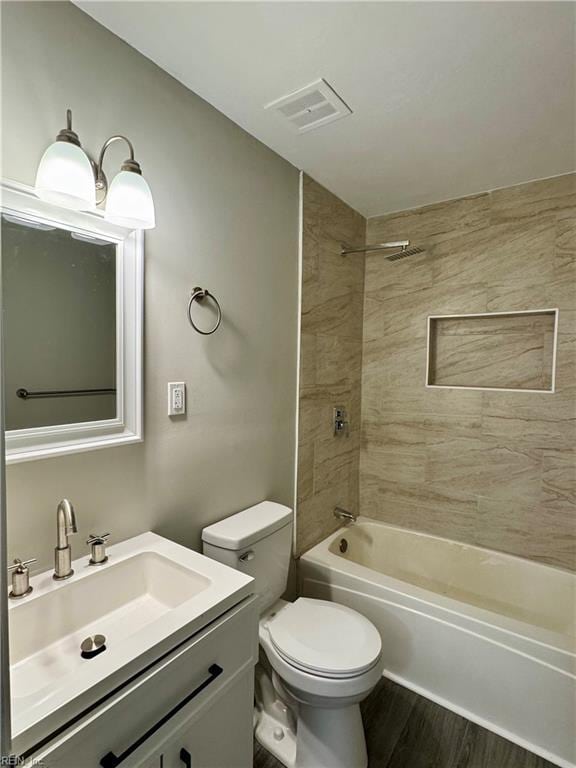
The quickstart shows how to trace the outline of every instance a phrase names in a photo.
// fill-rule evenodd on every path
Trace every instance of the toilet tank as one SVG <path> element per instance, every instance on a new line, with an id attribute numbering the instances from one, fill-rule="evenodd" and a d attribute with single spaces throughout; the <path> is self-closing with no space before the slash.
<path id="1" fill-rule="evenodd" d="M 250 575 L 256 580 L 255 589 L 260 598 L 260 609 L 262 613 L 283 595 L 287 585 L 292 541 L 292 509 L 267 500 L 203 529 L 202 533 L 203 553 L 207 556 Z"/>

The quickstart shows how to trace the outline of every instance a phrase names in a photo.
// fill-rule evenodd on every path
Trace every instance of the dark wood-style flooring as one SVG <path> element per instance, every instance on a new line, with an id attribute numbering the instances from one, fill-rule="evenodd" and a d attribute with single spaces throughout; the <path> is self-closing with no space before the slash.
<path id="1" fill-rule="evenodd" d="M 362 705 L 369 759 L 369 768 L 557 768 L 553 764 L 484 729 L 460 716 L 384 678 Z M 276 759 L 256 742 L 255 749 L 254 768 L 283 768 Z"/>

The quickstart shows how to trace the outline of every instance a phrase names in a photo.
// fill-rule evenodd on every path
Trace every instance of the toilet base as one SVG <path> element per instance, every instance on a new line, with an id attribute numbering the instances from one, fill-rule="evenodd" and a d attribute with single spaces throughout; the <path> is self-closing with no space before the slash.
<path id="1" fill-rule="evenodd" d="M 255 730 L 255 736 L 257 741 L 280 762 L 287 768 L 295 768 L 296 764 L 296 737 L 295 733 L 268 713 L 263 711 L 257 714 Z"/>
<path id="2" fill-rule="evenodd" d="M 358 703 L 333 708 L 329 707 L 308 706 L 304 703 L 294 701 L 275 674 L 274 684 L 264 669 L 258 664 L 257 671 L 255 726 L 255 736 L 258 742 L 287 768 L 367 768 L 368 763 L 364 731 L 360 709 Z"/>
<path id="3" fill-rule="evenodd" d="M 274 685 L 271 677 L 260 662 L 256 667 L 254 730 L 255 736 L 258 742 L 287 768 L 295 768 L 296 760 L 296 716 L 293 710 L 279 694 Z"/>
<path id="4" fill-rule="evenodd" d="M 368 763 L 365 739 L 359 704 L 354 704 L 350 706 L 332 709 L 300 705 L 297 729 L 295 768 L 367 768 Z"/>

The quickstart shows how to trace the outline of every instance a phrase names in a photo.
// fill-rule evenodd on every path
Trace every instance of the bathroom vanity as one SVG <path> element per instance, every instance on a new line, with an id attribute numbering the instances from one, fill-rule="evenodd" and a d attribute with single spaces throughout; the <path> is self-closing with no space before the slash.
<path id="1" fill-rule="evenodd" d="M 194 766 L 221 768 L 252 768 L 253 668 L 257 660 L 257 611 L 251 578 L 154 534 L 147 533 L 109 548 L 109 560 L 102 566 L 90 566 L 86 557 L 73 562 L 75 574 L 65 582 L 54 582 L 51 572 L 32 578 L 33 593 L 10 605 L 14 755 L 39 761 L 48 768 L 152 768 L 184 768 Z M 86 639 L 99 635 L 105 639 L 94 654 L 84 652 Z"/>

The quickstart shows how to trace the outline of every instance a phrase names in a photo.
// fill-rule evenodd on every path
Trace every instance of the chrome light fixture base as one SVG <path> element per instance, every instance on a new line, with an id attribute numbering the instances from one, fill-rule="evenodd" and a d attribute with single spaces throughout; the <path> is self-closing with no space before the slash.
<path id="1" fill-rule="evenodd" d="M 82 147 L 77 133 L 72 130 L 72 112 L 68 108 L 66 114 L 67 124 L 66 128 L 60 130 L 56 138 L 56 141 L 61 141 L 70 143 L 74 144 L 79 147 Z"/>

